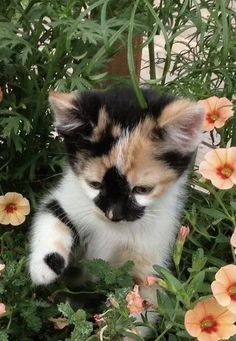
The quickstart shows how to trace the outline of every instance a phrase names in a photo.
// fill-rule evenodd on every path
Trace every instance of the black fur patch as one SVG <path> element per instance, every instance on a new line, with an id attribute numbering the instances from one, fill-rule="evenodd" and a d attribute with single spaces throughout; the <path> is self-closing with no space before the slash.
<path id="1" fill-rule="evenodd" d="M 72 223 L 67 214 L 61 206 L 57 200 L 52 200 L 46 204 L 43 208 L 45 211 L 45 209 L 51 213 L 56 217 L 63 223 L 70 228 L 74 236 L 74 240 L 75 240 L 77 244 L 79 241 L 79 236 L 76 228 L 74 224 Z"/>
<path id="2" fill-rule="evenodd" d="M 44 260 L 47 265 L 58 275 L 60 275 L 63 271 L 65 267 L 65 261 L 63 257 L 61 255 L 56 252 L 52 253 L 51 253 L 45 256 Z"/>
<path id="3" fill-rule="evenodd" d="M 96 91 L 82 92 L 78 98 L 74 100 L 74 104 L 77 109 L 70 113 L 74 120 L 79 120 L 81 124 L 79 127 L 64 135 L 64 139 L 69 159 L 72 165 L 76 162 L 75 153 L 87 154 L 91 157 L 97 157 L 108 154 L 113 146 L 117 139 L 112 136 L 111 129 L 113 125 L 119 125 L 121 128 L 131 130 L 141 122 L 144 118 L 149 116 L 157 119 L 160 115 L 163 109 L 169 104 L 175 100 L 175 97 L 168 95 L 158 94 L 157 92 L 150 89 L 143 89 L 142 91 L 147 103 L 147 109 L 141 109 L 135 94 L 133 90 L 128 88 L 116 89 L 118 88 L 106 92 Z M 99 110 L 104 107 L 108 114 L 110 123 L 102 135 L 100 140 L 96 142 L 89 141 L 94 128 L 98 122 Z M 163 139 L 164 135 L 164 131 L 158 131 L 159 137 Z"/>
<path id="4" fill-rule="evenodd" d="M 143 216 L 145 207 L 139 206 L 132 195 L 130 187 L 124 175 L 120 174 L 116 167 L 111 167 L 106 173 L 103 179 L 102 188 L 99 195 L 95 200 L 96 205 L 107 215 L 107 217 L 113 221 L 122 221 L 120 220 L 133 221 L 138 219 Z M 112 213 L 112 218 L 109 217 L 110 210 Z"/>
<path id="5" fill-rule="evenodd" d="M 189 166 L 192 160 L 193 156 L 194 153 L 189 153 L 184 155 L 177 151 L 170 151 L 165 153 L 160 157 L 158 157 L 158 159 L 163 160 L 168 166 L 172 168 L 177 172 L 178 176 L 181 176 L 183 173 Z"/>

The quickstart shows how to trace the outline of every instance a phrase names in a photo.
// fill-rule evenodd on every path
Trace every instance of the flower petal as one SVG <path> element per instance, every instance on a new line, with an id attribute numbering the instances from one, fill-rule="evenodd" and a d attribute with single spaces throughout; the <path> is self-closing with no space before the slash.
<path id="1" fill-rule="evenodd" d="M 11 225 L 16 226 L 20 225 L 21 224 L 25 221 L 25 216 L 21 214 L 16 211 L 14 213 L 10 214 L 9 215 L 9 221 Z"/>
<path id="2" fill-rule="evenodd" d="M 11 203 L 16 203 L 22 199 L 23 199 L 23 196 L 19 193 L 13 192 L 9 192 L 5 194 L 6 203 L 8 204 Z"/>
<path id="3" fill-rule="evenodd" d="M 232 188 L 234 184 L 233 183 L 230 178 L 226 179 L 224 179 L 219 176 L 215 176 L 210 179 L 212 183 L 215 187 L 219 189 L 226 190 Z"/>
<path id="4" fill-rule="evenodd" d="M 213 294 L 217 301 L 220 305 L 225 307 L 229 305 L 231 300 L 229 294 L 227 293 L 227 289 L 224 284 L 221 283 L 217 281 L 213 281 L 215 282 L 212 282 L 211 287 Z"/>
<path id="5" fill-rule="evenodd" d="M 0 224 L 5 225 L 6 225 L 10 224 L 9 219 L 9 215 L 5 212 L 7 211 L 1 211 L 0 214 Z"/>
<path id="6" fill-rule="evenodd" d="M 195 312 L 194 310 L 190 310 L 186 312 L 185 316 L 185 320 L 184 324 L 187 331 L 191 336 L 196 337 L 201 333 L 200 322 L 199 317 Z"/>
<path id="7" fill-rule="evenodd" d="M 216 281 L 217 281 L 221 283 L 227 287 L 235 283 L 236 279 L 236 265 L 232 264 L 228 264 L 228 265 L 221 267 L 218 271 L 215 276 Z"/>

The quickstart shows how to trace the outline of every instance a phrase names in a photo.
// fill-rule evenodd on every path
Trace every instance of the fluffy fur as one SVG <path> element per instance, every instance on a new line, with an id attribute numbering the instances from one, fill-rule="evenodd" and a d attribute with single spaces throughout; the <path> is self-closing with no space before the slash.
<path id="1" fill-rule="evenodd" d="M 203 113 L 196 103 L 187 100 L 159 94 L 150 90 L 143 90 L 148 106 L 145 110 L 141 109 L 132 90 L 116 90 L 106 92 L 92 92 L 63 94 L 59 93 L 50 93 L 50 103 L 55 115 L 55 126 L 64 139 L 68 154 L 68 164 L 63 179 L 56 188 L 44 199 L 34 220 L 31 239 L 30 274 L 34 283 L 46 285 L 52 282 L 62 274 L 70 261 L 72 247 L 76 237 L 80 256 L 86 259 L 101 258 L 116 266 L 120 265 L 129 260 L 133 260 L 135 264 L 133 275 L 139 282 L 144 281 L 147 276 L 153 274 L 153 264 L 167 265 L 176 235 L 179 217 L 183 204 L 187 169 L 200 140 Z M 155 290 L 141 287 L 143 297 L 155 301 Z"/>

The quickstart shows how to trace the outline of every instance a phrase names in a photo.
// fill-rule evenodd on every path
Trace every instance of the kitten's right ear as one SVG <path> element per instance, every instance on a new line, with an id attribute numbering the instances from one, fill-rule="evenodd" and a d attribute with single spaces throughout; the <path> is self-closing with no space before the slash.
<path id="1" fill-rule="evenodd" d="M 49 102 L 52 109 L 54 113 L 55 122 L 54 124 L 57 129 L 59 133 L 66 134 L 79 127 L 83 124 L 79 117 L 78 107 L 76 105 L 76 101 L 78 101 L 79 94 L 75 92 L 68 93 L 64 93 L 51 91 L 49 94 Z"/>

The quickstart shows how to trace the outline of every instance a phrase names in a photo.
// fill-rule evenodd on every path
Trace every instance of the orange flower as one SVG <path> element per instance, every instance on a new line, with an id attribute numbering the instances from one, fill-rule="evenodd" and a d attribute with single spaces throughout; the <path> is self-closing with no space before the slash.
<path id="1" fill-rule="evenodd" d="M 127 305 L 130 312 L 131 313 L 141 313 L 151 306 L 151 303 L 146 300 L 142 299 L 139 293 L 139 286 L 137 285 L 135 285 L 133 291 L 132 291 L 127 295 L 126 300 L 128 303 L 128 305 Z"/>
<path id="2" fill-rule="evenodd" d="M 221 148 L 212 150 L 205 155 L 205 161 L 202 161 L 199 166 L 199 171 L 203 177 L 210 180 L 214 186 L 220 189 L 228 189 L 232 188 L 235 183 L 236 185 L 236 147 L 232 147 L 230 148 Z"/>
<path id="3" fill-rule="evenodd" d="M 214 296 L 217 301 L 221 306 L 225 307 L 233 313 L 236 314 L 236 265 L 230 264 L 220 268 L 220 270 L 216 273 L 215 277 L 215 281 L 211 284 L 211 288 Z"/>
<path id="4" fill-rule="evenodd" d="M 232 336 L 236 334 L 236 327 L 234 324 L 236 321 L 236 315 L 235 315 L 224 307 L 220 306 L 214 298 L 210 298 L 202 301 L 197 304 L 193 309 L 188 311 L 185 315 L 185 327 L 188 332 L 191 336 L 195 337 L 200 341 L 216 341 L 224 339 L 228 339 Z"/>
<path id="5" fill-rule="evenodd" d="M 1 303 L 0 304 L 0 318 L 4 316 L 6 313 L 6 308 L 5 304 Z"/>
<path id="6" fill-rule="evenodd" d="M 29 201 L 20 194 L 15 192 L 9 192 L 4 195 L 0 196 L 0 224 L 6 225 L 10 224 L 14 226 L 16 226 L 22 224 L 25 220 L 25 216 L 29 214 L 30 210 L 30 208 Z"/>
<path id="7" fill-rule="evenodd" d="M 215 128 L 219 128 L 223 127 L 225 123 L 229 118 L 233 116 L 233 106 L 232 102 L 225 97 L 221 98 L 219 98 L 215 96 L 214 96 L 207 99 L 199 101 L 205 112 L 204 130 L 206 131 L 210 131 L 214 129 Z"/>
<path id="8" fill-rule="evenodd" d="M 231 237 L 230 242 L 231 246 L 235 248 L 236 248 L 236 226 L 235 229 Z"/>

